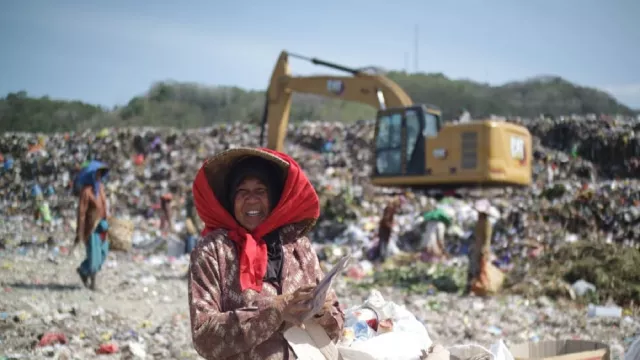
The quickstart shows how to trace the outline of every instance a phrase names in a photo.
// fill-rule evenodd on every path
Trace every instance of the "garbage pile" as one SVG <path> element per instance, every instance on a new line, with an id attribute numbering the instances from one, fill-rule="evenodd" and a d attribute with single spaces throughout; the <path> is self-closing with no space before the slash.
<path id="1" fill-rule="evenodd" d="M 106 186 L 115 214 L 132 219 L 136 223 L 135 244 L 150 244 L 157 238 L 159 198 L 167 192 L 174 195 L 178 228 L 184 228 L 187 197 L 194 174 L 208 155 L 236 146 L 258 146 L 259 129 L 252 125 L 236 123 L 204 129 L 180 131 L 173 129 L 146 128 L 104 129 L 92 132 L 46 135 L 5 133 L 0 138 L 0 150 L 3 162 L 0 190 L 3 242 L 6 247 L 49 239 L 27 221 L 33 214 L 33 191 L 43 193 L 52 214 L 50 229 L 62 236 L 76 226 L 72 179 L 86 161 L 94 159 L 106 162 L 112 168 Z M 603 165 L 586 160 L 580 153 L 568 154 L 556 149 L 567 150 L 546 138 L 534 140 L 534 185 L 526 189 L 508 190 L 491 197 L 500 215 L 495 220 L 494 250 L 507 264 L 532 247 L 540 246 L 548 250 L 568 241 L 599 240 L 637 247 L 640 240 L 640 196 L 637 191 L 638 180 L 624 179 L 601 181 Z M 372 123 L 362 121 L 354 124 L 309 122 L 291 126 L 286 151 L 300 162 L 320 195 L 323 210 L 313 235 L 314 242 L 348 247 L 365 259 L 368 250 L 377 242 L 377 228 L 383 208 L 392 198 L 388 190 L 372 187 L 368 180 L 372 158 L 370 143 L 373 132 Z M 397 218 L 392 237 L 392 252 L 410 251 L 418 245 L 425 225 L 420 216 L 426 211 L 445 206 L 457 214 L 448 230 L 448 245 L 454 253 L 463 254 L 476 216 L 469 203 L 474 194 L 467 194 L 464 200 L 446 200 L 440 204 L 426 194 L 406 192 L 404 196 L 407 200 Z M 547 135 L 569 131 L 572 136 L 589 136 L 598 122 L 534 120 L 525 123 L 535 133 Z M 606 134 L 632 134 L 635 124 L 629 121 L 608 128 Z"/>
<path id="2" fill-rule="evenodd" d="M 573 156 L 579 156 L 589 160 L 595 164 L 601 177 L 612 178 L 640 178 L 640 122 L 636 119 L 619 119 L 608 117 L 594 118 L 596 117 L 584 118 L 575 116 L 570 118 L 563 118 L 554 120 L 548 119 L 539 119 L 526 121 L 525 124 L 535 136 L 539 137 L 544 145 L 567 153 Z"/>
<path id="3" fill-rule="evenodd" d="M 302 166 L 319 193 L 322 205 L 321 219 L 311 235 L 322 263 L 329 264 L 349 250 L 357 260 L 336 287 L 345 307 L 360 306 L 371 288 L 380 289 L 386 300 L 405 305 L 418 321 L 424 322 L 434 342 L 449 346 L 473 341 L 488 345 L 504 338 L 507 343 L 575 337 L 617 341 L 628 347 L 640 331 L 637 315 L 627 304 L 638 297 L 639 279 L 636 273 L 640 240 L 640 197 L 637 191 L 640 181 L 609 173 L 617 169 L 579 152 L 569 153 L 557 143 L 536 139 L 534 146 L 534 183 L 529 189 L 505 190 L 491 196 L 494 264 L 508 273 L 508 291 L 525 296 L 504 296 L 488 299 L 461 298 L 457 295 L 466 279 L 466 260 L 477 215 L 471 201 L 480 196 L 470 192 L 461 199 L 447 198 L 438 200 L 423 193 L 403 192 L 404 202 L 396 217 L 390 245 L 391 259 L 374 275 L 374 265 L 367 259 L 378 240 L 377 228 L 384 208 L 398 192 L 372 187 L 368 180 L 372 158 L 370 143 L 373 131 L 370 121 L 351 124 L 305 123 L 290 128 L 286 149 Z M 33 353 L 60 358 L 91 358 L 98 352 L 116 352 L 130 357 L 196 358 L 190 344 L 184 278 L 187 262 L 175 245 L 181 241 L 159 230 L 159 204 L 162 194 L 173 193 L 174 233 L 183 232 L 190 209 L 188 194 L 195 172 L 208 155 L 236 146 L 258 146 L 259 129 L 245 123 L 183 131 L 153 128 L 105 129 L 94 132 L 43 135 L 7 133 L 0 135 L 0 279 L 4 300 L 0 308 L 0 346 L 16 353 Z M 72 270 L 81 257 L 64 257 L 76 226 L 72 179 L 86 161 L 97 159 L 112 167 L 105 186 L 114 213 L 135 223 L 132 252 L 113 253 L 109 259 L 104 294 L 87 294 Z M 425 227 L 425 213 L 440 209 L 450 217 L 446 230 L 446 246 L 451 258 L 438 264 L 419 263 L 414 255 L 419 249 Z M 599 304 L 609 299 L 624 307 L 614 319 L 587 318 L 587 309 L 552 301 L 556 298 L 582 298 Z M 42 194 L 48 205 L 51 218 L 34 218 L 33 194 Z M 563 123 L 547 121 L 544 134 L 552 134 Z M 630 132 L 634 125 L 622 125 L 622 130 L 611 129 L 612 133 Z M 536 135 L 544 125 L 531 122 L 530 128 Z M 517 284 L 533 284 L 522 290 Z M 585 287 L 595 291 L 577 291 Z"/>
<path id="4" fill-rule="evenodd" d="M 640 268 L 636 264 L 640 262 L 640 252 L 628 250 L 612 244 L 587 242 L 577 242 L 571 244 L 567 244 L 552 252 L 547 252 L 536 261 L 526 266 L 518 267 L 510 275 L 509 281 L 514 292 L 526 295 L 541 294 L 554 297 L 561 295 L 570 298 L 585 296 L 587 292 L 594 292 L 586 299 L 602 303 L 612 300 L 618 304 L 640 299 Z M 567 287 L 566 284 L 574 284 L 574 287 Z M 584 292 L 579 288 L 584 287 Z"/>

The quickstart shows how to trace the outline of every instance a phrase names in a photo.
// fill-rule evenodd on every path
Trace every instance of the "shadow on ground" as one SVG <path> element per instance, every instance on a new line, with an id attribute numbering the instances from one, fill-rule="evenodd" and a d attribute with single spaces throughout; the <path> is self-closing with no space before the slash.
<path id="1" fill-rule="evenodd" d="M 156 279 L 160 281 L 180 280 L 187 280 L 188 278 L 188 273 L 184 273 L 186 274 L 177 275 L 179 274 L 173 275 L 162 275 L 156 276 Z"/>
<path id="2" fill-rule="evenodd" d="M 16 283 L 8 283 L 3 285 L 4 287 L 8 287 L 16 289 L 33 290 L 63 291 L 79 290 L 83 288 L 82 286 L 73 284 L 59 284 L 55 283 L 35 284 L 31 284 L 20 282 Z"/>

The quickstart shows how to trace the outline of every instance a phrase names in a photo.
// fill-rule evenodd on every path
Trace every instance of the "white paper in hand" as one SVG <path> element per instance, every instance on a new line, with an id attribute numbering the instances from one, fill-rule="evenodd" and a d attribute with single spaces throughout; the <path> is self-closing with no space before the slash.
<path id="1" fill-rule="evenodd" d="M 312 309 L 309 314 L 305 317 L 305 321 L 312 317 L 314 315 L 320 312 L 326 300 L 327 294 L 332 284 L 333 279 L 338 275 L 342 273 L 347 267 L 352 255 L 348 254 L 339 260 L 335 266 L 328 272 L 322 280 L 316 287 L 314 290 L 313 299 L 311 300 L 313 305 Z"/>

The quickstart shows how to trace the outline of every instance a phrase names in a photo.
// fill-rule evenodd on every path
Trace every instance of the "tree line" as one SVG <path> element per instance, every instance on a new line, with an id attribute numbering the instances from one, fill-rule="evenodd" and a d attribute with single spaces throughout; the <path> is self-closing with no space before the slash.
<path id="1" fill-rule="evenodd" d="M 109 126 L 171 126 L 181 128 L 208 126 L 217 123 L 243 121 L 260 124 L 265 102 L 265 93 L 261 91 L 249 91 L 236 87 L 213 87 L 192 83 L 170 82 L 159 82 L 152 85 L 145 95 L 133 97 L 127 104 L 111 109 L 78 101 L 53 100 L 48 97 L 30 97 L 26 91 L 11 93 L 0 99 L 0 131 L 17 131 L 40 132 L 73 131 Z M 435 104 L 442 109 L 445 119 L 456 117 L 462 108 L 469 110 L 474 117 L 497 115 L 533 117 L 543 114 L 556 115 L 596 113 L 633 115 L 639 112 L 620 103 L 604 91 L 575 85 L 559 77 L 539 77 L 497 86 L 493 86 L 468 80 L 452 80 L 441 74 L 409 74 L 402 72 L 390 72 L 386 75 L 398 83 L 412 98 L 415 103 Z M 291 114 L 291 121 L 313 120 L 328 121 L 354 121 L 373 118 L 376 110 L 365 105 L 306 94 L 295 94 Z"/>

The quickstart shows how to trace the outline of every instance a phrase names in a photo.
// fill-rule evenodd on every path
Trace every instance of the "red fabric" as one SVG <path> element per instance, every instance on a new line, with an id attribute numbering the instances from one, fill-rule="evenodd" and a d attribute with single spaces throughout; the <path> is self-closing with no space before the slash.
<path id="1" fill-rule="evenodd" d="M 64 333 L 54 332 L 52 333 L 45 333 L 41 338 L 37 346 L 40 347 L 49 346 L 57 344 L 67 344 L 68 340 Z"/>
<path id="2" fill-rule="evenodd" d="M 101 344 L 97 350 L 96 351 L 97 354 L 112 354 L 117 353 L 119 349 L 117 345 L 118 344 L 111 343 L 107 343 L 105 344 Z"/>
<path id="3" fill-rule="evenodd" d="M 198 213 L 205 225 L 202 236 L 206 236 L 209 232 L 219 229 L 228 230 L 229 238 L 239 245 L 240 253 L 240 283 L 243 291 L 247 289 L 252 289 L 260 292 L 267 267 L 267 247 L 262 237 L 276 229 L 282 226 L 310 219 L 317 219 L 319 215 L 319 201 L 316 193 L 308 179 L 298 164 L 288 155 L 275 151 L 262 148 L 261 151 L 267 152 L 284 160 L 289 164 L 287 179 L 284 185 L 280 201 L 264 222 L 257 227 L 253 232 L 248 233 L 220 203 L 210 187 L 204 172 L 204 165 L 197 174 L 193 186 L 194 203 Z"/>

